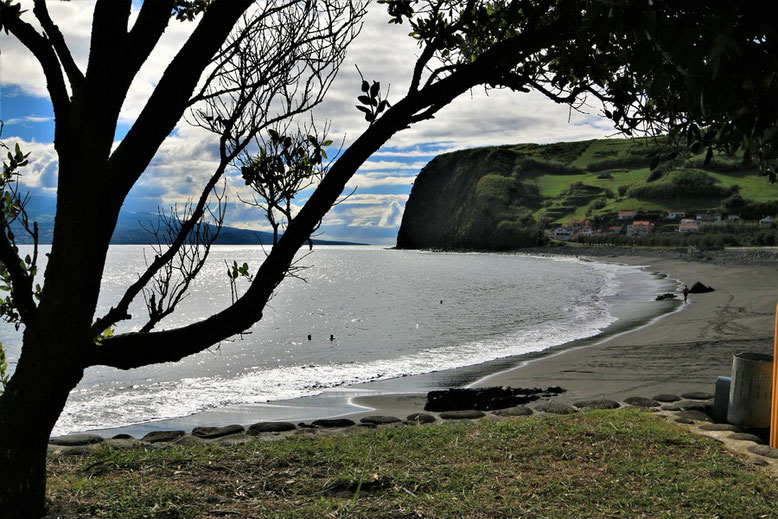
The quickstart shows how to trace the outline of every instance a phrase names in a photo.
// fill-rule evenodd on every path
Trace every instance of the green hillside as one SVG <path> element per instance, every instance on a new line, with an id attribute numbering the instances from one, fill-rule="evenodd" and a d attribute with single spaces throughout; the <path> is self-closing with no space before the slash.
<path id="1" fill-rule="evenodd" d="M 398 238 L 398 248 L 510 248 L 537 244 L 543 241 L 543 230 L 553 228 L 575 219 L 587 219 L 594 228 L 605 228 L 610 223 L 618 223 L 617 214 L 620 209 L 634 209 L 657 224 L 657 232 L 673 230 L 663 218 L 662 211 L 685 210 L 691 214 L 714 212 L 724 215 L 736 214 L 741 216 L 740 228 L 747 222 L 778 213 L 778 188 L 752 169 L 743 169 L 741 158 L 716 155 L 709 164 L 704 165 L 704 154 L 666 160 L 651 171 L 651 162 L 665 150 L 653 140 L 609 139 L 544 145 L 525 144 L 464 150 L 437 156 L 419 173 L 407 205 Z"/>

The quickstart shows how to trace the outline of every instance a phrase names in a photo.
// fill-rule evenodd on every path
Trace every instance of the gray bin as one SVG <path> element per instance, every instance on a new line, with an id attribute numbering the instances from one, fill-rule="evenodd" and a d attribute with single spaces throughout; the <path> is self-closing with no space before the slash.
<path id="1" fill-rule="evenodd" d="M 769 355 L 756 353 L 741 352 L 734 354 L 727 417 L 727 421 L 735 425 L 746 428 L 765 428 L 770 427 L 773 357 Z"/>

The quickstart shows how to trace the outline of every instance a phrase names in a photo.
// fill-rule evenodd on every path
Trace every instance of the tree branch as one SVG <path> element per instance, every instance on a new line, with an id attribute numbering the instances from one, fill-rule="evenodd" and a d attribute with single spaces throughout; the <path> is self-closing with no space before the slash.
<path id="1" fill-rule="evenodd" d="M 109 167 L 114 174 L 115 196 L 123 199 L 148 165 L 165 137 L 172 131 L 185 109 L 202 72 L 245 10 L 251 5 L 252 0 L 214 0 L 207 9 L 197 27 L 165 71 L 157 86 L 136 121 L 109 160 Z"/>
<path id="2" fill-rule="evenodd" d="M 349 180 L 362 164 L 395 133 L 407 127 L 414 115 L 433 105 L 443 107 L 458 96 L 490 76 L 495 67 L 503 69 L 523 54 L 521 44 L 528 44 L 522 36 L 496 46 L 474 62 L 434 84 L 404 98 L 389 109 L 348 148 L 335 163 L 298 214 L 289 224 L 285 232 L 267 256 L 246 293 L 228 308 L 206 319 L 181 328 L 149 333 L 132 333 L 114 336 L 91 348 L 87 354 L 86 365 L 104 365 L 127 369 L 155 363 L 177 361 L 186 356 L 199 352 L 222 340 L 242 332 L 261 319 L 263 309 L 278 285 L 284 278 L 299 248 L 305 243 L 324 215 L 337 200 Z M 545 41 L 542 34 L 534 34 L 533 44 L 542 45 Z M 552 35 L 557 28 L 549 27 L 547 33 Z"/>
<path id="3" fill-rule="evenodd" d="M 131 0 L 98 0 L 93 15 L 91 42 L 86 74 L 90 84 L 96 82 L 104 88 L 106 81 L 117 69 L 114 65 L 122 62 L 117 59 L 119 53 L 124 51 L 125 39 L 127 35 L 127 29 L 131 8 Z M 124 64 L 122 63 L 119 69 L 124 69 Z"/>
<path id="4" fill-rule="evenodd" d="M 8 224 L 4 215 L 0 215 L 0 261 L 3 265 L 8 273 L 11 283 L 11 295 L 21 320 L 24 324 L 28 324 L 34 315 L 36 308 L 33 297 L 32 286 L 33 279 L 22 266 L 23 262 L 19 256 L 16 248 L 11 242 L 7 234 Z"/>
<path id="5" fill-rule="evenodd" d="M 232 159 L 223 159 L 201 193 L 197 204 L 187 219 L 181 223 L 177 234 L 164 254 L 158 254 L 142 275 L 125 292 L 118 304 L 110 309 L 104 316 L 96 320 L 92 327 L 92 336 L 98 336 L 106 329 L 120 321 L 131 318 L 128 313 L 129 307 L 133 300 L 164 266 L 172 261 L 186 241 L 187 237 L 203 216 L 206 208 L 209 195 L 221 178 L 227 166 Z"/>
<path id="6" fill-rule="evenodd" d="M 4 29 L 16 36 L 19 41 L 32 52 L 42 67 L 47 82 L 47 86 L 51 99 L 55 114 L 58 120 L 58 127 L 66 126 L 69 104 L 69 99 L 61 67 L 56 54 L 50 42 L 36 31 L 29 23 L 23 21 L 20 16 L 12 11 L 12 6 L 3 2 L 0 6 L 0 17 Z"/>
<path id="7" fill-rule="evenodd" d="M 143 3 L 137 19 L 128 34 L 127 41 L 128 56 L 122 58 L 129 59 L 133 64 L 131 69 L 138 70 L 148 57 L 167 27 L 171 18 L 174 0 L 158 0 Z"/>
<path id="8" fill-rule="evenodd" d="M 71 53 L 58 26 L 54 24 L 50 17 L 45 0 L 35 0 L 33 12 L 39 21 L 61 62 L 69 81 L 73 91 L 80 90 L 83 85 L 84 79 L 84 75 L 74 61 Z"/>
<path id="9" fill-rule="evenodd" d="M 401 99 L 372 124 L 337 160 L 267 256 L 245 294 L 224 310 L 203 320 L 180 328 L 150 333 L 129 333 L 108 338 L 100 345 L 92 345 L 86 353 L 85 365 L 105 365 L 126 369 L 156 363 L 177 361 L 184 357 L 201 351 L 231 336 L 241 333 L 262 318 L 262 311 L 276 288 L 286 276 L 298 250 L 308 239 L 324 215 L 338 199 L 346 184 L 364 162 L 397 132 L 407 128 L 417 113 L 431 114 L 426 109 L 433 106 L 442 108 L 458 96 L 479 84 L 492 82 L 512 69 L 522 60 L 547 47 L 558 35 L 564 20 L 556 19 L 546 25 L 496 43 L 472 62 L 439 81 Z"/>

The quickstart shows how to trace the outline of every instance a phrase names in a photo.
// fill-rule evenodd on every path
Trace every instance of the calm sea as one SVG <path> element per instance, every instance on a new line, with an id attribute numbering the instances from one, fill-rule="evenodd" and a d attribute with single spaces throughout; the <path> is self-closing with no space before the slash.
<path id="1" fill-rule="evenodd" d="M 648 306 L 657 294 L 675 288 L 674 284 L 633 267 L 505 254 L 469 254 L 386 250 L 376 247 L 319 247 L 300 261 L 302 279 L 289 278 L 282 283 L 260 321 L 249 332 L 175 364 L 166 364 L 125 371 L 102 367 L 90 368 L 78 388 L 72 393 L 54 433 L 130 425 L 153 420 L 184 416 L 218 407 L 274 401 L 312 395 L 329 388 L 464 367 L 541 350 L 600 333 L 632 309 Z M 160 328 L 181 326 L 207 316 L 230 304 L 230 292 L 225 262 L 247 262 L 255 269 L 265 254 L 260 246 L 217 246 L 178 312 L 163 322 Z M 144 270 L 144 246 L 111 246 L 100 301 L 101 313 L 119 300 L 125 288 Z M 12 365 L 17 357 L 21 335 L 4 326 L 1 333 Z M 139 329 L 145 315 L 142 298 L 130 310 L 135 319 L 121 324 L 116 333 Z"/>

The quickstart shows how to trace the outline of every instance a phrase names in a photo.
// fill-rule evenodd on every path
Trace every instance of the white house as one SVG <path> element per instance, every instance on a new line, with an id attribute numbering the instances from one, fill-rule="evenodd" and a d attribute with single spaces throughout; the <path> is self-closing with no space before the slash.
<path id="1" fill-rule="evenodd" d="M 683 218 L 687 215 L 685 210 L 668 210 L 668 219 L 674 219 L 672 220 Z"/>
<path id="2" fill-rule="evenodd" d="M 682 233 L 699 232 L 699 226 L 694 220 L 688 219 L 690 220 L 683 220 L 679 226 L 678 231 Z"/>
<path id="3" fill-rule="evenodd" d="M 775 222 L 775 218 L 771 216 L 768 216 L 764 218 L 759 220 L 759 224 L 764 225 L 769 225 L 774 223 Z"/>
<path id="4" fill-rule="evenodd" d="M 700 214 L 696 216 L 696 220 L 699 225 L 716 224 L 721 223 L 721 214 L 713 214 L 707 213 L 705 214 Z"/>
<path id="5" fill-rule="evenodd" d="M 634 218 L 637 214 L 637 210 L 631 209 L 625 209 L 623 210 L 619 210 L 618 213 L 618 219 L 630 219 Z"/>
<path id="6" fill-rule="evenodd" d="M 627 226 L 627 236 L 636 236 L 634 237 L 644 236 L 650 234 L 654 226 L 648 221 L 635 221 L 631 226 Z"/>
<path id="7" fill-rule="evenodd" d="M 553 232 L 553 238 L 557 240 L 566 241 L 570 240 L 572 236 L 573 232 L 572 230 L 561 227 L 557 227 Z"/>

